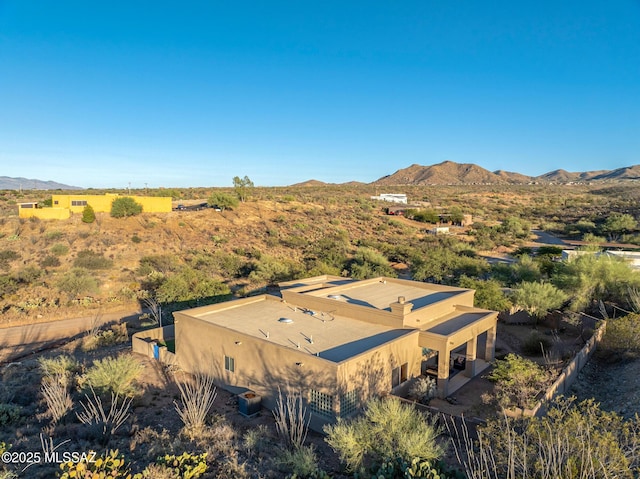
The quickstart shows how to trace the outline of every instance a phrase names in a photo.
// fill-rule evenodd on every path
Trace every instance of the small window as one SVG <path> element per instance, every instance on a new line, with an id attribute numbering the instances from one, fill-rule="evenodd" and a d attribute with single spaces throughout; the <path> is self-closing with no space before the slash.
<path id="1" fill-rule="evenodd" d="M 58 199 L 57 201 L 56 199 L 53 203 L 53 204 L 58 205 L 59 203 Z"/>
<path id="2" fill-rule="evenodd" d="M 225 370 L 226 370 L 230 372 L 235 372 L 235 362 L 234 358 L 225 355 L 224 357 L 225 365 Z"/>
<path id="3" fill-rule="evenodd" d="M 87 205 L 87 201 L 85 200 L 72 200 L 71 205 L 74 206 L 85 206 Z"/>
<path id="4" fill-rule="evenodd" d="M 407 381 L 408 379 L 408 363 L 405 363 L 400 366 L 392 369 L 392 389 Z"/>
<path id="5" fill-rule="evenodd" d="M 340 416 L 345 417 L 349 416 L 357 412 L 359 403 L 359 398 L 357 390 L 353 390 L 345 393 L 340 396 Z"/>
<path id="6" fill-rule="evenodd" d="M 333 406 L 333 396 L 332 396 L 315 390 L 311 390 L 310 397 L 310 401 L 309 405 L 312 412 L 323 416 L 331 418 L 335 417 Z"/>

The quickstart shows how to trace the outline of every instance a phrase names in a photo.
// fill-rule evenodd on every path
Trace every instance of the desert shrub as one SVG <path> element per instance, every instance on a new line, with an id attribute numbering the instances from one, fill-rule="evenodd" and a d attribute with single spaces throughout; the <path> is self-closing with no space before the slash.
<path id="1" fill-rule="evenodd" d="M 87 204 L 84 208 L 82 214 L 82 222 L 87 223 L 91 223 L 95 222 L 96 218 L 95 212 L 91 205 Z"/>
<path id="2" fill-rule="evenodd" d="M 110 215 L 115 218 L 121 218 L 138 215 L 138 214 L 142 213 L 143 208 L 141 204 L 137 203 L 133 198 L 129 197 L 121 197 L 113 200 L 111 207 Z"/>
<path id="3" fill-rule="evenodd" d="M 419 376 L 414 382 L 411 387 L 409 392 L 410 396 L 414 397 L 419 402 L 423 404 L 428 404 L 430 400 L 437 396 L 437 384 L 434 378 L 423 376 Z"/>
<path id="4" fill-rule="evenodd" d="M 72 268 L 57 281 L 57 286 L 60 291 L 66 293 L 71 299 L 82 294 L 90 293 L 94 293 L 98 291 L 98 282 L 88 271 L 82 268 Z"/>
<path id="5" fill-rule="evenodd" d="M 178 271 L 182 268 L 183 264 L 178 256 L 171 254 L 165 254 L 161 255 L 157 255 L 145 256 L 140 259 L 140 266 L 137 272 L 140 275 L 147 275 L 154 271 L 166 274 L 172 272 Z"/>
<path id="6" fill-rule="evenodd" d="M 640 461 L 638 450 L 638 420 L 626 421 L 614 412 L 603 411 L 592 399 L 576 404 L 575 398 L 559 398 L 551 406 L 545 416 L 512 420 L 505 416 L 497 416 L 478 429 L 477 440 L 464 439 L 453 427 L 449 428 L 456 441 L 455 451 L 469 478 L 504 479 L 539 478 L 582 478 L 586 479 L 611 478 L 631 479 L 638 476 Z"/>
<path id="7" fill-rule="evenodd" d="M 74 261 L 74 267 L 83 268 L 90 270 L 110 269 L 113 265 L 113 261 L 105 257 L 101 254 L 90 250 L 84 250 L 78 252 L 76 259 Z"/>
<path id="8" fill-rule="evenodd" d="M 92 365 L 80 379 L 79 382 L 83 388 L 92 388 L 100 393 L 111 392 L 117 395 L 133 396 L 140 393 L 137 388 L 137 380 L 143 370 L 143 366 L 135 356 L 127 354 L 120 354 L 122 355 L 102 359 L 94 360 Z"/>
<path id="9" fill-rule="evenodd" d="M 198 304 L 203 304 L 226 300 L 230 296 L 231 292 L 229 286 L 219 280 L 212 278 L 204 272 L 188 267 L 183 267 L 179 273 L 166 276 L 156 290 L 156 299 L 162 303 L 166 303 L 192 301 L 198 301 Z"/>
<path id="10" fill-rule="evenodd" d="M 39 262 L 40 266 L 44 268 L 52 267 L 56 267 L 60 266 L 61 263 L 59 259 L 55 256 L 48 255 Z"/>
<path id="11" fill-rule="evenodd" d="M 232 209 L 238 206 L 239 202 L 238 198 L 226 193 L 220 192 L 213 192 L 209 197 L 207 202 L 211 206 L 218 206 L 221 210 Z"/>
<path id="12" fill-rule="evenodd" d="M 391 267 L 387 258 L 377 251 L 371 248 L 365 247 L 359 247 L 355 253 L 351 262 L 348 267 L 350 275 L 355 279 L 363 279 L 372 278 L 380 276 L 393 277 L 397 276 L 395 270 Z"/>
<path id="13" fill-rule="evenodd" d="M 21 421 L 22 415 L 22 408 L 16 404 L 6 403 L 0 403 L 0 426 L 8 426 L 17 424 Z"/>
<path id="14" fill-rule="evenodd" d="M 58 240 L 65 236 L 63 232 L 58 230 L 53 230 L 55 231 L 50 231 L 45 234 L 45 239 L 48 241 L 53 241 Z"/>
<path id="15" fill-rule="evenodd" d="M 523 351 L 526 355 L 533 356 L 541 356 L 545 352 L 549 352 L 552 345 L 552 340 L 548 337 L 536 331 L 532 331 L 530 335 L 523 341 L 522 345 Z"/>
<path id="16" fill-rule="evenodd" d="M 94 389 L 90 387 L 91 396 L 85 393 L 85 401 L 79 401 L 82 411 L 76 413 L 78 420 L 93 429 L 101 439 L 107 442 L 124 423 L 130 414 L 129 411 L 132 401 L 132 397 L 126 397 L 122 399 L 117 394 L 111 393 L 109 409 L 107 409 L 101 398 L 96 393 Z"/>
<path id="17" fill-rule="evenodd" d="M 532 361 L 514 354 L 508 354 L 504 360 L 495 360 L 494 369 L 486 376 L 496 384 L 494 391 L 500 405 L 506 408 L 516 407 L 523 408 L 530 408 L 535 404 L 537 395 L 549 384 L 549 376 L 543 367 Z"/>
<path id="18" fill-rule="evenodd" d="M 18 284 L 16 280 L 10 275 L 5 274 L 0 276 L 0 298 L 15 293 L 18 289 Z"/>
<path id="19" fill-rule="evenodd" d="M 242 448 L 246 451 L 248 456 L 250 457 L 257 453 L 259 453 L 268 445 L 268 430 L 266 426 L 261 424 L 254 428 L 252 427 L 245 432 L 242 437 Z"/>
<path id="20" fill-rule="evenodd" d="M 324 426 L 326 441 L 337 453 L 350 470 L 361 470 L 367 466 L 377 466 L 390 459 L 394 461 L 398 458 L 410 464 L 414 459 L 435 460 L 444 454 L 443 443 L 437 439 L 440 433 L 439 428 L 416 409 L 395 399 L 372 399 L 362 416 L 347 421 L 339 420 L 336 424 Z"/>
<path id="21" fill-rule="evenodd" d="M 273 284 L 291 279 L 302 274 L 302 266 L 296 262 L 286 259 L 281 259 L 266 255 L 262 255 L 252 272 L 251 270 L 249 277 L 252 281 L 261 282 L 265 282 L 269 284 Z"/>
<path id="22" fill-rule="evenodd" d="M 213 381 L 213 377 L 203 374 L 196 374 L 192 381 L 176 382 L 180 391 L 180 403 L 174 401 L 175 408 L 184 425 L 185 433 L 189 436 L 194 437 L 199 435 L 205 427 L 207 416 L 213 406 L 217 393 Z"/>
<path id="23" fill-rule="evenodd" d="M 273 411 L 276 425 L 276 431 L 290 449 L 301 449 L 307 436 L 310 418 L 304 405 L 304 399 L 301 391 L 294 391 L 290 389 L 283 395 L 282 391 L 278 387 L 278 396 L 276 400 L 276 407 Z"/>
<path id="24" fill-rule="evenodd" d="M 314 446 L 312 445 L 293 449 L 284 448 L 280 450 L 276 457 L 276 462 L 279 468 L 284 472 L 289 472 L 293 474 L 297 477 L 305 478 L 312 477 L 320 472 Z"/>
<path id="25" fill-rule="evenodd" d="M 474 302 L 474 306 L 480 308 L 497 311 L 507 311 L 511 306 L 511 302 L 504 293 L 501 284 L 496 280 L 485 280 L 473 279 L 466 276 L 462 276 L 459 282 L 459 286 L 463 288 L 475 289 Z"/>
<path id="26" fill-rule="evenodd" d="M 41 393 L 47 406 L 47 413 L 51 418 L 53 425 L 58 422 L 73 408 L 73 403 L 69 389 L 69 378 L 66 372 L 50 376 L 46 376 L 42 378 L 41 387 Z"/>
<path id="27" fill-rule="evenodd" d="M 37 280 L 42 276 L 42 270 L 34 266 L 28 266 L 16 272 L 15 278 L 21 283 L 29 284 L 33 283 Z"/>
<path id="28" fill-rule="evenodd" d="M 60 243 L 55 243 L 51 248 L 51 254 L 58 256 L 63 256 L 68 253 L 69 253 L 69 247 Z"/>
<path id="29" fill-rule="evenodd" d="M 20 258 L 20 256 L 16 251 L 12 250 L 3 250 L 1 251 L 0 252 L 0 262 L 7 262 L 14 261 Z"/>
<path id="30" fill-rule="evenodd" d="M 635 313 L 614 319 L 608 319 L 604 336 L 596 351 L 599 357 L 612 362 L 622 361 L 636 358 L 640 356 L 640 314 Z"/>
<path id="31" fill-rule="evenodd" d="M 142 240 L 141 239 L 137 234 L 135 234 L 131 237 L 131 241 L 135 244 L 137 244 L 141 243 Z"/>
<path id="32" fill-rule="evenodd" d="M 43 374 L 43 375 L 52 377 L 58 375 L 71 375 L 79 370 L 79 363 L 72 357 L 63 354 L 54 358 L 48 358 L 42 357 L 38 359 L 39 366 Z"/>
<path id="33" fill-rule="evenodd" d="M 528 312 L 533 316 L 537 318 L 542 318 L 551 310 L 559 308 L 565 302 L 567 295 L 551 283 L 537 282 L 523 282 L 518 285 L 514 292 L 512 299 L 515 305 Z"/>

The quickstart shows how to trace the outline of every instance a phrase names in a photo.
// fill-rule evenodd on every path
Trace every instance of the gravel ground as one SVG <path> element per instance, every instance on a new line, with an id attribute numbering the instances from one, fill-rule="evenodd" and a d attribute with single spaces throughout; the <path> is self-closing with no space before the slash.
<path id="1" fill-rule="evenodd" d="M 581 400 L 592 398 L 599 402 L 602 409 L 616 412 L 626 418 L 631 418 L 636 414 L 640 414 L 640 360 L 629 361 L 616 364 L 608 364 L 593 357 L 579 374 L 578 379 L 571 389 L 571 393 Z"/>

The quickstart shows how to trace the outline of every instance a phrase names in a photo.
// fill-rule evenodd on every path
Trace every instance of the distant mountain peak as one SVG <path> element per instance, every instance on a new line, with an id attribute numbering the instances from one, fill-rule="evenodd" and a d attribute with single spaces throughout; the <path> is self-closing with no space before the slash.
<path id="1" fill-rule="evenodd" d="M 66 190 L 71 190 L 82 189 L 81 187 L 73 186 L 51 181 L 46 181 L 35 179 L 29 179 L 21 177 L 14 177 L 0 176 L 0 189 L 7 190 L 55 190 L 59 189 Z"/>

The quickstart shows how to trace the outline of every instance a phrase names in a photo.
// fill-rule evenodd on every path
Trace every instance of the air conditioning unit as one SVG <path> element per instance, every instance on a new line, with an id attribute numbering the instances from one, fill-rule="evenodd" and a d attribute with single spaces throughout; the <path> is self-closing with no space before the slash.
<path id="1" fill-rule="evenodd" d="M 259 413 L 261 409 L 261 396 L 252 391 L 247 391 L 238 395 L 238 407 L 239 413 L 246 417 L 253 417 Z"/>

